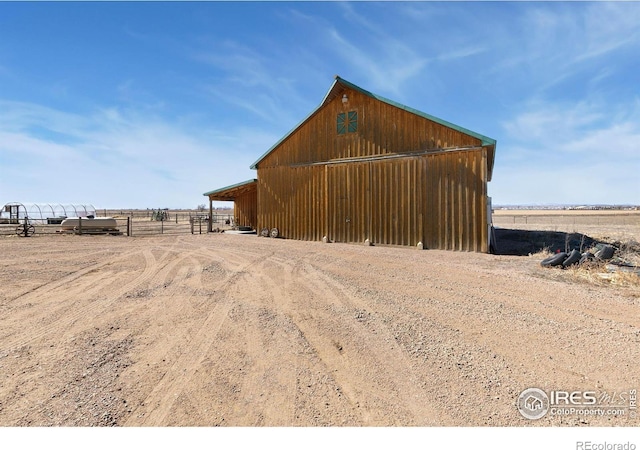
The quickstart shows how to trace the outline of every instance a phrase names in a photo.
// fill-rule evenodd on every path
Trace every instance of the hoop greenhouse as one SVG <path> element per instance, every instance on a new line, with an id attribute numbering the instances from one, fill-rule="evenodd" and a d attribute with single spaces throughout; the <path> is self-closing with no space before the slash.
<path id="1" fill-rule="evenodd" d="M 88 217 L 96 215 L 96 211 L 94 206 L 89 204 L 62 204 L 40 203 L 26 203 L 12 202 L 4 205 L 0 213 L 0 223 L 21 223 L 26 217 L 31 222 L 37 224 L 59 224 L 64 219 L 70 217 Z"/>

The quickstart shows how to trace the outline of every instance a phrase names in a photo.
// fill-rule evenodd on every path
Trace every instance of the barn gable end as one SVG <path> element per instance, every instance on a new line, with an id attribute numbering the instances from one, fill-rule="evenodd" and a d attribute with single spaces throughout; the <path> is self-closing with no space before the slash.
<path id="1" fill-rule="evenodd" d="M 337 77 L 320 105 L 296 127 L 281 139 L 251 166 L 257 170 L 257 229 L 277 227 L 282 237 L 305 240 L 320 240 L 324 238 L 339 242 L 362 242 L 366 239 L 378 244 L 422 246 L 430 248 L 488 252 L 490 213 L 488 209 L 487 184 L 491 177 L 496 141 L 487 137 L 378 96 Z"/>

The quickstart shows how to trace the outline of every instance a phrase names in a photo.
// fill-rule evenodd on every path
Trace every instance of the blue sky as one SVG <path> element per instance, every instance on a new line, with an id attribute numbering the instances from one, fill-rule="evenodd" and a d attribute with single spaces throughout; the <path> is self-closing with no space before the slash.
<path id="1" fill-rule="evenodd" d="M 495 204 L 640 204 L 640 3 L 622 2 L 405 2 L 160 2 L 0 2 L 0 205 L 9 202 L 91 203 L 98 208 L 194 207 L 207 201 L 202 193 L 257 176 L 249 166 L 320 104 L 336 74 L 370 91 L 498 140 L 496 162 L 489 193 Z"/>

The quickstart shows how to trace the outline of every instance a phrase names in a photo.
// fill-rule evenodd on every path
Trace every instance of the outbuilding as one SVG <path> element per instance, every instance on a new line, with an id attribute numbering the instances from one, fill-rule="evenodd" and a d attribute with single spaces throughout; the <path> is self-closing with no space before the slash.
<path id="1" fill-rule="evenodd" d="M 425 248 L 488 252 L 490 244 L 491 209 L 487 189 L 493 170 L 496 145 L 495 140 L 369 92 L 337 76 L 320 105 L 299 124 L 262 155 L 250 168 L 257 170 L 257 179 L 205 193 L 211 201 L 227 199 L 235 201 L 237 224 L 251 226 L 257 230 L 277 228 L 279 237 L 302 240 L 326 240 L 334 242 L 369 242 L 375 244 L 419 246 Z"/>

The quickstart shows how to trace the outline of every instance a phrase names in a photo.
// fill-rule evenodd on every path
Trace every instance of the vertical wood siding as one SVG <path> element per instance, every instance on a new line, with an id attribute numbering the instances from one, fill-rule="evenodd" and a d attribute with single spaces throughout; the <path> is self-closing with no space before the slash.
<path id="1" fill-rule="evenodd" d="M 349 103 L 345 107 L 338 97 L 320 110 L 258 163 L 257 214 L 257 229 L 278 227 L 282 237 L 303 240 L 320 240 L 324 235 L 336 242 L 362 242 L 367 239 L 379 244 L 415 246 L 419 241 L 427 248 L 488 252 L 487 211 L 487 147 L 472 150 L 440 151 L 452 147 L 481 147 L 479 139 L 357 92 L 348 90 Z M 357 132 L 338 134 L 336 128 L 337 113 L 358 111 Z M 341 162 L 340 159 L 404 154 L 409 154 L 399 158 Z M 418 151 L 429 151 L 418 156 L 410 154 Z"/>
<path id="2" fill-rule="evenodd" d="M 303 240 L 320 240 L 324 236 L 335 242 L 362 242 L 367 239 L 379 244 L 415 246 L 419 241 L 427 248 L 487 252 L 488 248 L 486 205 L 486 149 L 479 149 L 404 157 L 398 159 L 293 167 L 274 167 L 258 170 L 258 227 L 278 227 L 282 237 Z"/>
<path id="3" fill-rule="evenodd" d="M 249 226 L 256 228 L 258 222 L 257 217 L 257 190 L 255 189 L 235 198 L 234 203 L 234 214 L 236 222 L 236 225 L 243 226 Z"/>
<path id="4" fill-rule="evenodd" d="M 302 125 L 259 163 L 258 168 L 262 168 L 327 161 L 336 159 L 413 152 L 420 150 L 438 149 L 455 147 L 478 146 L 482 144 L 479 139 L 394 106 L 375 99 L 356 91 L 346 90 L 349 100 L 348 105 L 343 105 L 339 98 L 328 104 Z M 337 114 L 356 110 L 358 114 L 358 128 L 356 133 L 337 134 L 336 128 Z"/>

